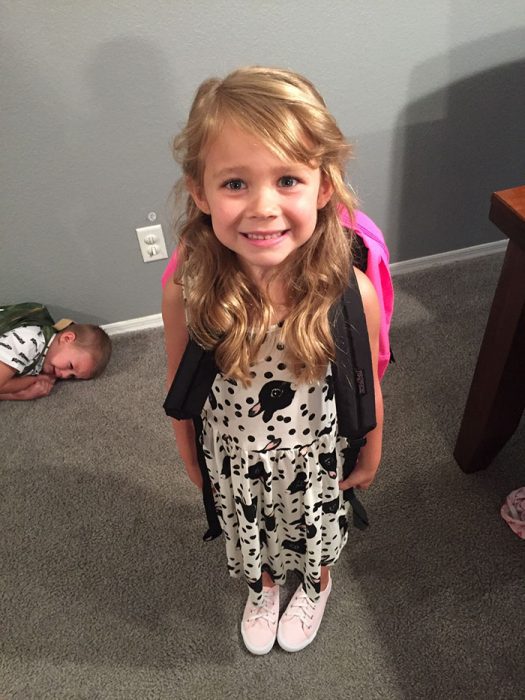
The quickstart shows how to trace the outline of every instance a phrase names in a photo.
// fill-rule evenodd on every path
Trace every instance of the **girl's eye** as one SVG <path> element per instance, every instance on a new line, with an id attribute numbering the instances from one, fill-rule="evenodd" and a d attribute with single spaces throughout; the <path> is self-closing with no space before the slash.
<path id="1" fill-rule="evenodd" d="M 279 185 L 282 187 L 292 187 L 298 184 L 298 179 L 292 176 L 284 176 L 279 179 Z"/>
<path id="2" fill-rule="evenodd" d="M 238 179 L 232 179 L 223 184 L 225 188 L 233 191 L 237 191 L 245 188 L 246 186 L 244 182 L 242 180 Z"/>

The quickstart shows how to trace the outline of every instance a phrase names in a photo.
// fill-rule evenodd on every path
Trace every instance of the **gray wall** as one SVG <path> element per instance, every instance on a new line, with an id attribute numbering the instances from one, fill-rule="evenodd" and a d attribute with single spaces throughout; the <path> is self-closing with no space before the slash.
<path id="1" fill-rule="evenodd" d="M 159 281 L 165 262 L 142 263 L 134 228 L 148 224 L 147 213 L 154 210 L 167 232 L 169 228 L 169 191 L 179 172 L 171 159 L 170 140 L 183 122 L 197 83 L 212 74 L 222 75 L 239 65 L 255 63 L 291 67 L 314 80 L 348 136 L 355 144 L 356 157 L 349 174 L 365 209 L 384 230 L 394 262 L 499 239 L 498 231 L 486 220 L 491 191 L 525 183 L 523 145 L 525 141 L 525 3 L 521 0 L 399 0 L 320 0 L 261 1 L 103 0 L 11 0 L 3 3 L 0 18 L 2 65 L 0 73 L 2 175 L 0 185 L 0 302 L 34 299 L 47 303 L 57 315 L 68 315 L 80 320 L 109 323 L 159 312 Z"/>

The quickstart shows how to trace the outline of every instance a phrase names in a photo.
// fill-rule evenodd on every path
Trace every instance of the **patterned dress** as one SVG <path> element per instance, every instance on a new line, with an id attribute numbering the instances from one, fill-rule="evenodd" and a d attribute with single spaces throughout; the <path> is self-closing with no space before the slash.
<path id="1" fill-rule="evenodd" d="M 279 338 L 280 324 L 271 328 L 261 349 L 258 360 L 251 369 L 252 385 L 246 388 L 218 373 L 202 414 L 203 422 L 202 443 L 219 519 L 225 536 L 228 567 L 231 577 L 246 577 L 252 602 L 258 605 L 262 599 L 262 571 L 268 571 L 277 584 L 284 584 L 287 571 L 297 570 L 303 578 L 304 588 L 313 602 L 319 598 L 321 565 L 331 565 L 337 560 L 347 538 L 347 507 L 337 482 L 341 479 L 347 439 L 337 435 L 337 418 L 332 377 L 329 368 L 324 380 L 314 384 L 297 384 L 286 366 L 283 355 L 284 347 Z"/>

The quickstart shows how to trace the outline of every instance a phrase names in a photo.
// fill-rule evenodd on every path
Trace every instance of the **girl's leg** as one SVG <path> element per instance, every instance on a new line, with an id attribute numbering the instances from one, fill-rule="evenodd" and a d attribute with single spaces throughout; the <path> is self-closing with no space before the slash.
<path id="1" fill-rule="evenodd" d="M 262 571 L 262 578 L 263 586 L 266 587 L 272 587 L 276 585 L 271 576 L 266 571 Z"/>

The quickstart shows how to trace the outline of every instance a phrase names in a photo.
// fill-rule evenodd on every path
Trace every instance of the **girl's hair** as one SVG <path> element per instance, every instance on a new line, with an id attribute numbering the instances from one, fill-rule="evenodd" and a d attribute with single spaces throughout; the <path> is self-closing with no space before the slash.
<path id="1" fill-rule="evenodd" d="M 329 360 L 335 359 L 335 350 L 329 323 L 329 310 L 348 284 L 351 266 L 351 239 L 339 223 L 338 210 L 342 205 L 352 214 L 355 200 L 345 183 L 345 165 L 352 151 L 316 88 L 307 79 L 291 71 L 254 66 L 236 70 L 225 78 L 207 80 L 198 88 L 185 129 L 174 139 L 174 155 L 183 168 L 183 177 L 177 188 L 189 181 L 197 187 L 202 187 L 207 149 L 227 122 L 254 136 L 281 159 L 320 168 L 322 178 L 326 178 L 333 187 L 333 194 L 327 205 L 319 211 L 315 232 L 305 244 L 291 253 L 275 272 L 284 283 L 289 312 L 280 331 L 288 363 L 297 380 L 311 382 L 323 378 Z M 226 376 L 250 384 L 249 367 L 255 360 L 270 325 L 273 311 L 270 300 L 244 273 L 235 254 L 219 242 L 213 232 L 210 217 L 199 210 L 192 198 L 188 195 L 185 214 L 179 225 L 179 265 L 176 280 L 184 285 L 189 332 L 206 349 L 214 348 L 216 364 Z"/>
<path id="2" fill-rule="evenodd" d="M 110 360 L 112 349 L 111 339 L 108 335 L 101 327 L 92 324 L 72 323 L 61 331 L 61 333 L 71 331 L 75 333 L 75 345 L 85 351 L 93 358 L 94 364 L 93 371 L 90 378 L 95 378 L 101 375 Z"/>

